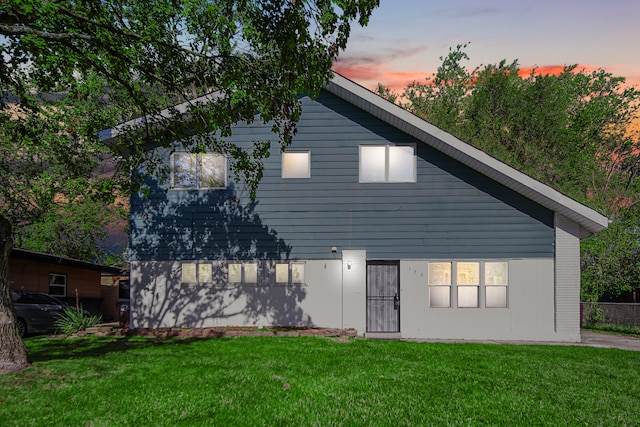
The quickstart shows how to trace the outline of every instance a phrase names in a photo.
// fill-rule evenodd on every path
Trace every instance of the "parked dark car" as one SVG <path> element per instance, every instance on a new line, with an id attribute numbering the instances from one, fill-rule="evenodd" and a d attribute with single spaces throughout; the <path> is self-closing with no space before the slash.
<path id="1" fill-rule="evenodd" d="M 55 324 L 56 319 L 62 314 L 67 305 L 63 302 L 47 294 L 27 291 L 11 291 L 12 300 L 19 334 L 23 337 L 28 334 L 52 332 L 56 329 Z"/>

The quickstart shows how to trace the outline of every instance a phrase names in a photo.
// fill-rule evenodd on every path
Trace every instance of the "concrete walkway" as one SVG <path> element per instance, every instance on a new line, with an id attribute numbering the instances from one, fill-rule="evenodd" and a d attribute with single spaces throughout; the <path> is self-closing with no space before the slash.
<path id="1" fill-rule="evenodd" d="M 615 348 L 633 351 L 640 351 L 640 338 L 594 332 L 590 331 L 581 331 L 582 342 L 578 345 L 606 348 Z"/>

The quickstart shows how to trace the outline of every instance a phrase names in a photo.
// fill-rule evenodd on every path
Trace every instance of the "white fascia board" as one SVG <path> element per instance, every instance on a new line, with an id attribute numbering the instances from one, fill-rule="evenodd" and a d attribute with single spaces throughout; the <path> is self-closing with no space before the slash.
<path id="1" fill-rule="evenodd" d="M 378 118 L 481 173 L 530 199 L 551 210 L 562 214 L 579 224 L 586 233 L 601 231 L 608 226 L 609 221 L 607 217 L 511 167 L 442 130 L 341 75 L 334 73 L 333 79 L 324 85 L 326 90 Z"/>
<path id="2" fill-rule="evenodd" d="M 147 123 L 152 124 L 161 120 L 174 117 L 174 111 L 188 119 L 188 113 L 192 107 L 212 102 L 222 96 L 220 92 L 213 92 L 208 94 L 189 100 L 170 108 L 163 109 L 157 114 L 140 117 L 126 121 L 111 128 L 98 132 L 98 136 L 102 142 L 109 143 L 117 142 L 119 136 L 124 133 L 133 128 L 139 127 Z"/>

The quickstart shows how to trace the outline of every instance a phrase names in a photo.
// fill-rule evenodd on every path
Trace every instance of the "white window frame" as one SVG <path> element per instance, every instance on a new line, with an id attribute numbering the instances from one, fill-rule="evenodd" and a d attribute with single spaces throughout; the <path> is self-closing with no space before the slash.
<path id="1" fill-rule="evenodd" d="M 454 308 L 466 309 L 471 308 L 504 309 L 509 307 L 509 262 L 504 260 L 434 260 L 427 263 L 427 284 L 429 288 L 429 308 Z M 434 278 L 431 269 L 438 264 L 450 264 L 449 277 Z M 448 288 L 449 305 L 440 304 L 434 305 L 434 296 L 437 291 L 442 298 L 444 286 Z M 463 270 L 459 268 L 465 264 L 477 264 L 477 270 L 469 277 L 461 276 Z M 488 268 L 494 264 L 499 264 L 503 272 L 497 276 L 489 274 Z M 465 303 L 473 299 L 468 297 L 473 288 L 476 292 L 475 303 Z M 455 305 L 452 299 L 452 289 L 456 290 L 456 298 Z M 488 293 L 495 293 L 495 298 L 490 297 Z"/>
<path id="2" fill-rule="evenodd" d="M 311 154 L 310 150 L 287 150 L 282 152 L 281 171 L 281 177 L 284 179 L 305 179 L 311 177 Z M 300 166 L 298 162 L 302 163 L 306 161 L 306 167 L 302 167 L 300 171 L 291 170 L 291 168 L 296 169 Z M 302 159 L 302 154 L 306 154 L 306 159 Z M 294 158 L 299 156 L 300 158 Z"/>
<path id="3" fill-rule="evenodd" d="M 48 295 L 56 297 L 67 297 L 67 274 L 59 273 L 49 273 L 49 284 Z M 55 288 L 61 288 L 63 292 L 59 293 L 52 293 L 52 286 Z M 55 278 L 62 278 L 64 283 L 60 284 L 61 283 L 53 283 Z"/>
<path id="4" fill-rule="evenodd" d="M 186 284 L 198 284 L 211 283 L 213 280 L 213 267 L 211 263 L 203 262 L 204 263 L 188 262 L 183 262 L 181 265 L 181 283 Z"/>
<path id="5" fill-rule="evenodd" d="M 509 308 L 509 263 L 505 261 L 486 261 L 483 266 L 483 271 L 485 298 L 485 307 L 491 309 Z M 504 264 L 504 279 L 498 284 L 498 279 L 494 277 L 494 279 L 488 278 L 487 267 L 492 264 Z M 497 291 L 499 290 L 503 292 L 504 304 L 498 305 L 490 303 L 490 298 L 486 297 L 489 291 Z M 495 282 L 493 283 L 486 283 L 488 282 Z"/>
<path id="6" fill-rule="evenodd" d="M 232 284 L 249 284 L 253 285 L 257 284 L 259 277 L 259 270 L 257 262 L 229 262 L 227 265 L 227 283 Z M 232 267 L 230 266 L 236 266 L 239 270 L 240 275 L 239 280 L 231 280 L 231 276 L 230 272 Z M 248 272 L 247 269 L 252 269 L 256 272 Z M 255 276 L 255 280 L 251 280 L 253 275 Z"/>
<path id="7" fill-rule="evenodd" d="M 274 267 L 275 283 L 278 285 L 300 285 L 306 283 L 306 271 L 305 262 L 299 261 L 292 261 L 288 262 L 276 262 Z M 283 280 L 285 275 L 286 273 L 286 280 Z"/>
<path id="8" fill-rule="evenodd" d="M 409 143 L 407 144 L 389 144 L 385 145 L 363 144 L 359 146 L 359 183 L 413 183 L 417 182 L 417 165 L 416 144 Z M 391 169 L 390 164 L 391 152 L 395 147 L 404 148 L 409 147 L 413 149 L 412 158 L 412 176 L 408 179 L 395 179 L 390 175 Z M 377 148 L 384 147 L 385 151 L 384 168 L 384 176 L 379 179 L 365 179 L 363 176 L 364 172 L 363 163 L 365 159 L 363 156 L 363 149 L 365 150 L 372 147 Z"/>
<path id="9" fill-rule="evenodd" d="M 480 261 L 457 261 L 455 264 L 455 281 L 457 292 L 457 297 L 456 306 L 459 308 L 480 308 L 480 299 L 481 271 L 482 267 Z M 462 277 L 463 270 L 460 266 L 467 265 L 470 267 L 475 267 L 475 271 L 472 272 L 471 277 Z M 475 289 L 475 303 L 460 302 L 463 301 L 467 301 L 469 296 L 464 294 L 472 294 Z"/>
<path id="10" fill-rule="evenodd" d="M 428 261 L 427 281 L 429 288 L 429 308 L 451 308 L 452 304 L 451 291 L 452 287 L 453 265 L 452 261 Z M 435 276 L 432 271 L 439 264 L 449 264 L 448 275 L 446 271 L 441 277 Z M 435 296 L 436 293 L 441 294 L 448 294 L 448 304 L 436 304 L 434 301 L 441 299 L 441 295 Z"/>
<path id="11" fill-rule="evenodd" d="M 224 155 L 217 153 L 192 153 L 184 151 L 177 151 L 172 153 L 170 161 L 171 165 L 171 188 L 179 190 L 216 189 L 223 189 L 227 187 L 227 160 Z M 178 156 L 190 156 L 194 163 L 195 171 L 189 170 L 187 173 L 192 175 L 193 185 L 184 185 L 176 179 L 176 173 L 178 169 L 176 164 Z M 219 161 L 222 160 L 222 170 L 218 173 L 222 179 L 222 185 L 214 186 L 208 186 L 203 170 L 203 163 L 210 161 Z"/>

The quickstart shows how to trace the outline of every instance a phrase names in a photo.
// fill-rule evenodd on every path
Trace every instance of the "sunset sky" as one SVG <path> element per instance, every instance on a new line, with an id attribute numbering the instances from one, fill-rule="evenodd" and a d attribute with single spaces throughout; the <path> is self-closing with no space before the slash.
<path id="1" fill-rule="evenodd" d="M 540 0 L 536 1 L 478 0 L 381 0 L 381 6 L 374 11 L 369 25 L 364 28 L 354 28 L 345 51 L 334 66 L 334 70 L 370 89 L 374 89 L 379 82 L 399 91 L 413 80 L 422 81 L 436 71 L 441 62 L 440 57 L 446 55 L 450 47 L 471 42 L 465 50 L 471 59 L 466 65 L 469 69 L 488 64 L 495 64 L 504 58 L 509 62 L 517 59 L 522 69 L 537 67 L 544 74 L 560 69 L 565 65 L 579 64 L 579 68 L 589 71 L 602 68 L 616 76 L 627 77 L 627 83 L 640 88 L 640 0 Z"/>

